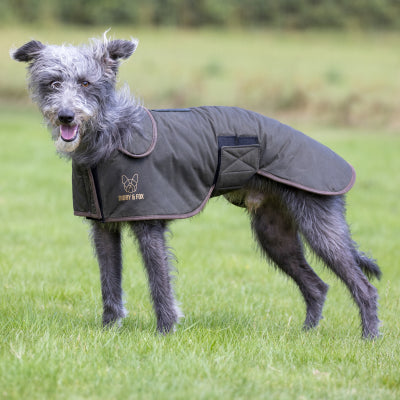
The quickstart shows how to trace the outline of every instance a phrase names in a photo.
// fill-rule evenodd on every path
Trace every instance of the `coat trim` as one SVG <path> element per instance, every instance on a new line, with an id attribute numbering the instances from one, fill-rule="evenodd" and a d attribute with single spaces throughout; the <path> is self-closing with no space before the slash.
<path id="1" fill-rule="evenodd" d="M 213 185 L 202 202 L 199 207 L 189 213 L 169 215 L 155 215 L 137 216 L 133 217 L 113 218 L 107 218 L 104 222 L 117 222 L 132 221 L 155 220 L 163 219 L 164 220 L 168 220 L 183 219 L 192 217 L 196 215 L 202 211 L 209 200 L 214 190 L 215 185 Z M 87 216 L 85 215 L 79 215 L 82 216 Z M 74 214 L 77 215 L 79 214 Z"/>
<path id="2" fill-rule="evenodd" d="M 130 152 L 125 149 L 121 148 L 117 148 L 120 152 L 133 158 L 143 158 L 151 154 L 156 146 L 158 134 L 157 126 L 155 121 L 154 118 L 151 113 L 148 109 L 143 107 L 144 109 L 147 113 L 150 118 L 152 125 L 152 141 L 149 147 L 146 151 L 141 154 L 135 154 Z"/>
<path id="3" fill-rule="evenodd" d="M 306 191 L 308 192 L 326 196 L 342 195 L 348 192 L 354 186 L 356 179 L 356 172 L 353 166 L 348 163 L 351 168 L 352 174 L 351 180 L 347 186 L 341 190 L 336 192 L 330 191 L 325 191 L 319 190 L 303 185 L 296 183 L 266 172 L 262 170 L 258 170 L 256 174 L 270 179 L 277 182 Z"/>

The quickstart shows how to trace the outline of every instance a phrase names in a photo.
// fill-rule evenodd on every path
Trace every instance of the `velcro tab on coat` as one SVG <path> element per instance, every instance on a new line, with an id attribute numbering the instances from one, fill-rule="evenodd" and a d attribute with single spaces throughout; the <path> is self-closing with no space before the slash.
<path id="1" fill-rule="evenodd" d="M 220 149 L 219 147 L 219 172 L 216 187 L 217 190 L 229 190 L 242 187 L 259 169 L 260 155 L 260 147 L 257 137 L 239 137 L 235 136 L 231 137 L 223 136 L 219 138 Z"/>

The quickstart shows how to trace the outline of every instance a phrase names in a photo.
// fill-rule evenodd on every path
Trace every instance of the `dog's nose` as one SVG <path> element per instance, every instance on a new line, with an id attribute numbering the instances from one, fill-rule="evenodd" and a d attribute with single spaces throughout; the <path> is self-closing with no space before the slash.
<path id="1" fill-rule="evenodd" d="M 75 116 L 74 112 L 68 109 L 61 109 L 58 114 L 58 118 L 61 123 L 68 124 L 72 122 L 74 120 Z"/>

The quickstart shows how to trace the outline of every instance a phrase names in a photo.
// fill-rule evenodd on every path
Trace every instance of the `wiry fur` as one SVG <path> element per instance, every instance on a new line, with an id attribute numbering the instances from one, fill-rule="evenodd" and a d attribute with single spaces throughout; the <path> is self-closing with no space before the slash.
<path id="1" fill-rule="evenodd" d="M 378 337 L 377 292 L 364 275 L 379 278 L 381 273 L 376 263 L 358 250 L 351 237 L 345 218 L 344 197 L 316 195 L 256 176 L 249 181 L 245 188 L 226 194 L 227 200 L 248 210 L 254 235 L 264 255 L 280 269 L 294 280 L 303 296 L 306 306 L 306 316 L 304 327 L 308 329 L 317 326 L 322 316 L 322 310 L 328 287 L 316 274 L 305 259 L 302 242 L 302 238 L 306 240 L 313 251 L 347 286 L 360 311 L 363 337 L 368 338 Z M 29 63 L 29 85 L 33 99 L 39 106 L 57 144 L 58 151 L 78 164 L 89 167 L 108 157 L 115 148 L 122 146 L 126 147 L 132 139 L 131 130 L 139 128 L 143 110 L 131 97 L 127 89 L 115 91 L 116 77 L 120 60 L 130 57 L 137 45 L 137 41 L 109 40 L 105 37 L 103 41 L 93 40 L 89 46 L 46 46 L 36 41 L 31 41 L 12 53 L 14 59 Z M 171 257 L 166 244 L 167 221 L 145 221 L 128 223 L 137 239 L 149 280 L 149 284 L 157 319 L 158 330 L 162 333 L 170 332 L 182 315 L 175 298 L 171 282 Z M 103 303 L 103 322 L 105 326 L 116 322 L 126 315 L 122 300 L 122 287 L 121 224 L 92 222 L 92 237 L 100 268 Z M 62 129 L 74 129 L 79 133 L 70 141 L 65 141 L 61 133 Z"/>

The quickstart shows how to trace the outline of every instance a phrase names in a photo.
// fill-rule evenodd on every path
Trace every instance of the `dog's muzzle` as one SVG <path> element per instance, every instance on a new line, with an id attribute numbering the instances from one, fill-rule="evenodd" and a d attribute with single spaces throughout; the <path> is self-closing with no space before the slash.
<path id="1" fill-rule="evenodd" d="M 74 151 L 78 146 L 80 142 L 79 125 L 73 123 L 76 114 L 72 111 L 67 109 L 62 109 L 58 114 L 58 120 L 60 124 L 59 129 L 59 133 L 58 138 L 56 142 L 56 146 L 57 150 L 61 152 L 68 153 Z"/>

